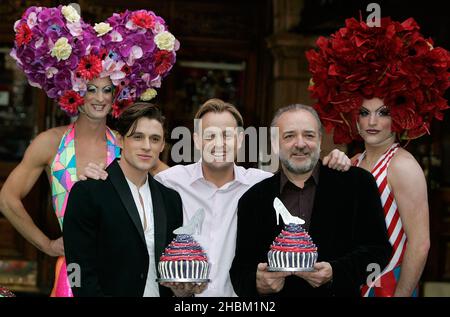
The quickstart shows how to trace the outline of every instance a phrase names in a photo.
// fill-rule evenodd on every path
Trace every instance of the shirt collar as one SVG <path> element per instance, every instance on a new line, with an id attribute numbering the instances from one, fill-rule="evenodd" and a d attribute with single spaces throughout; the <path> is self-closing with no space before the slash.
<path id="1" fill-rule="evenodd" d="M 235 181 L 239 182 L 245 185 L 251 185 L 251 183 L 249 179 L 244 175 L 244 170 L 243 168 L 238 166 L 235 163 L 234 166 L 234 171 Z"/>
<path id="2" fill-rule="evenodd" d="M 125 176 L 126 179 L 129 185 L 130 186 L 131 186 L 139 191 L 141 188 L 145 188 L 145 186 L 149 186 L 148 178 L 148 174 L 147 173 L 146 180 L 142 186 L 138 188 L 132 181 Z"/>
<path id="3" fill-rule="evenodd" d="M 305 183 L 311 180 L 316 184 L 314 185 L 318 185 L 319 180 L 320 168 L 321 163 L 319 160 L 318 162 L 315 166 L 311 175 L 305 182 Z M 282 192 L 286 184 L 290 181 L 286 175 L 285 174 L 282 168 L 280 166 L 280 192 Z"/>
<path id="4" fill-rule="evenodd" d="M 194 163 L 194 166 L 190 181 L 190 184 L 192 184 L 196 181 L 202 179 L 206 180 L 205 179 L 203 174 L 202 165 L 202 161 L 201 159 L 196 163 Z M 240 168 L 234 163 L 233 162 L 234 176 L 234 180 L 232 181 L 236 181 L 241 183 L 245 185 L 250 185 L 250 182 L 244 175 L 242 168 Z"/>
<path id="5" fill-rule="evenodd" d="M 204 179 L 201 163 L 201 158 L 198 162 L 194 163 L 194 166 L 190 181 L 191 186 L 194 182 L 195 182 L 200 179 Z"/>

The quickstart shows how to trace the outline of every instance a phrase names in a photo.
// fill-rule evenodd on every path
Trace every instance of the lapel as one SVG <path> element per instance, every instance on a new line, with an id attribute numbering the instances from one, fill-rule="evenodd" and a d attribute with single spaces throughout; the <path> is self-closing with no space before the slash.
<path id="1" fill-rule="evenodd" d="M 327 186 L 327 182 L 325 180 L 327 177 L 327 171 L 322 165 L 321 160 L 316 164 L 320 164 L 319 180 L 319 184 L 317 185 L 314 199 L 308 232 L 311 236 L 311 231 L 315 232 L 316 221 L 318 223 L 322 222 L 322 217 L 321 212 L 322 208 L 321 205 L 322 201 L 321 197 L 325 187 Z M 276 197 L 280 198 L 281 195 L 280 190 L 281 175 L 279 170 L 272 178 L 273 178 L 271 185 L 271 193 L 276 193 L 274 197 L 270 199 L 273 203 L 273 199 Z M 275 212 L 273 207 L 271 207 L 274 217 L 276 226 L 276 219 Z M 281 229 L 285 226 L 281 224 L 280 229 Z M 280 224 L 283 223 L 280 218 Z M 318 185 L 321 183 L 323 185 Z"/>
<path id="2" fill-rule="evenodd" d="M 275 197 L 280 197 L 280 186 L 281 176 L 280 171 L 279 171 L 274 174 L 273 179 L 271 191 L 272 193 L 276 193 Z"/>
<path id="3" fill-rule="evenodd" d="M 113 185 L 119 196 L 138 232 L 141 238 L 145 245 L 146 245 L 142 224 L 139 215 L 136 205 L 129 187 L 125 177 L 116 159 L 111 163 L 107 169 L 108 177 Z"/>
<path id="4" fill-rule="evenodd" d="M 336 205 L 333 202 L 339 201 L 340 197 L 335 195 L 338 190 L 339 192 L 339 186 L 336 186 L 335 182 L 331 176 L 330 178 L 330 169 L 323 166 L 320 161 L 318 164 L 321 164 L 319 178 L 319 183 L 316 190 L 313 206 L 313 209 L 310 222 L 309 232 L 315 243 L 319 246 L 321 238 L 332 233 L 330 230 L 323 230 L 325 224 L 334 224 L 336 220 L 332 218 L 337 214 L 335 212 L 331 212 Z"/>
<path id="5" fill-rule="evenodd" d="M 155 263 L 159 263 L 159 259 L 162 254 L 167 243 L 166 239 L 167 233 L 167 215 L 163 199 L 163 196 L 158 185 L 157 181 L 149 174 L 149 178 L 148 178 L 152 200 L 153 209 L 154 225 L 154 234 L 155 256 Z"/>
<path id="6" fill-rule="evenodd" d="M 273 206 L 273 202 L 275 198 L 276 197 L 280 198 L 281 197 L 280 188 L 280 170 L 273 175 L 271 179 L 269 191 L 268 190 L 266 198 L 267 197 L 269 198 L 269 202 L 268 202 L 270 210 L 270 218 L 272 223 L 272 227 L 277 227 L 276 213 L 274 208 Z M 279 230 L 283 229 L 284 225 L 284 223 L 281 217 L 280 216 L 280 221 L 278 227 Z"/>

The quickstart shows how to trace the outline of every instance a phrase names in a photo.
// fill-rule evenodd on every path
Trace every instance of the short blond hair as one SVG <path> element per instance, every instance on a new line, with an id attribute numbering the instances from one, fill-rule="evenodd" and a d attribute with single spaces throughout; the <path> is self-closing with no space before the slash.
<path id="1" fill-rule="evenodd" d="M 233 115 L 237 123 L 237 127 L 243 127 L 243 120 L 242 116 L 235 106 L 220 99 L 216 98 L 213 98 L 206 101 L 199 109 L 195 115 L 194 119 L 200 119 L 207 113 L 212 112 L 217 113 L 228 112 Z"/>

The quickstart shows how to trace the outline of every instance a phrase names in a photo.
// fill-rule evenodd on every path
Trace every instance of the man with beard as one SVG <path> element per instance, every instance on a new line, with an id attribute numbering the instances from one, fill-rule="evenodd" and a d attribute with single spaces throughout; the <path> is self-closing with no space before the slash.
<path id="1" fill-rule="evenodd" d="M 241 198 L 238 205 L 238 224 L 235 256 L 230 272 L 231 281 L 238 296 L 255 296 L 264 295 L 287 296 L 360 296 L 359 287 L 377 273 L 381 272 L 388 262 L 391 251 L 383 218 L 383 212 L 376 183 L 372 175 L 362 169 L 353 167 L 346 173 L 338 172 L 318 163 L 319 159 L 322 131 L 322 126 L 318 115 L 311 107 L 297 104 L 281 108 L 275 115 L 271 125 L 279 130 L 272 134 L 273 150 L 279 155 L 281 166 L 279 172 L 251 187 Z M 274 239 L 283 230 L 284 224 L 278 225 L 273 203 L 275 197 L 279 197 L 292 215 L 302 218 L 305 222 L 303 226 L 308 232 L 318 248 L 318 259 L 313 272 L 268 272 L 267 253 Z"/>
<path id="2" fill-rule="evenodd" d="M 243 127 L 243 118 L 235 106 L 219 99 L 214 98 L 207 101 L 201 106 L 195 116 L 196 121 L 195 125 L 194 140 L 196 148 L 201 151 L 202 158 L 199 162 L 188 165 L 177 165 L 156 175 L 155 179 L 180 193 L 183 203 L 184 221 L 190 219 L 199 208 L 203 208 L 206 214 L 200 233 L 194 237 L 206 250 L 211 267 L 209 277 L 211 281 L 204 292 L 195 296 L 218 297 L 230 297 L 235 296 L 229 276 L 229 271 L 234 256 L 236 236 L 237 212 L 238 198 L 252 186 L 266 178 L 271 177 L 271 173 L 252 168 L 246 169 L 235 164 L 238 149 L 242 146 L 244 135 L 239 129 Z M 347 159 L 344 153 L 334 149 L 324 160 L 325 164 L 338 170 L 345 170 Z"/>

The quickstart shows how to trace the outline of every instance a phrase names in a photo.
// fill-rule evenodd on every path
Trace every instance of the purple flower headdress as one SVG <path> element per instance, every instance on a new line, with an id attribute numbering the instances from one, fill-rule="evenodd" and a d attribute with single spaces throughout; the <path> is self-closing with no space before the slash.
<path id="1" fill-rule="evenodd" d="M 113 115 L 117 117 L 123 110 L 137 99 L 150 100 L 157 94 L 155 89 L 160 87 L 162 78 L 166 76 L 175 62 L 179 43 L 167 29 L 164 20 L 150 11 L 142 10 L 115 14 L 104 22 L 97 24 L 93 27 L 83 21 L 76 10 L 70 6 L 60 6 L 56 8 L 30 7 L 13 26 L 16 33 L 14 49 L 10 53 L 27 77 L 30 85 L 43 89 L 49 97 L 57 99 L 61 108 L 71 115 L 77 115 L 79 106 L 84 104 L 83 98 L 87 89 L 87 82 L 94 78 L 109 76 L 116 88 L 113 105 Z"/>

